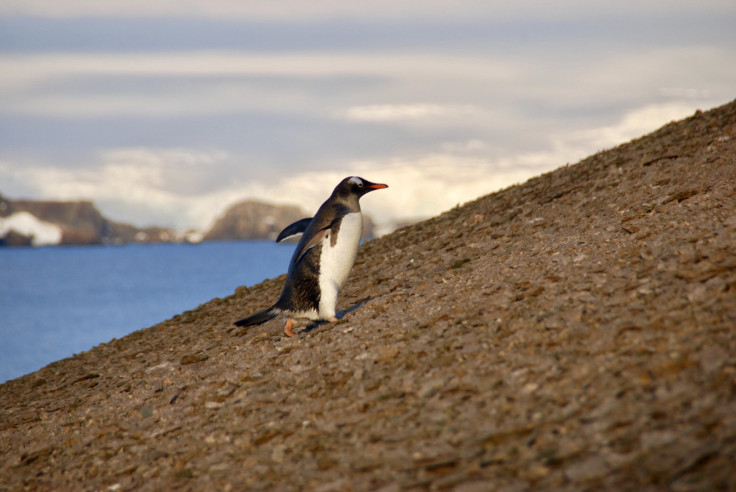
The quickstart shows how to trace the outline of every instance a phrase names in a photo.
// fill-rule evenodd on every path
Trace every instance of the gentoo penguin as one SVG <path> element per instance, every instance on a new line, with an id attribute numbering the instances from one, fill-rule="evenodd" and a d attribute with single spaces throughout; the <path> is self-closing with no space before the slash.
<path id="1" fill-rule="evenodd" d="M 359 199 L 368 192 L 389 187 L 384 184 L 373 183 L 359 177 L 353 176 L 344 179 L 338 184 L 331 195 L 321 206 L 314 217 L 302 219 L 286 227 L 278 236 L 277 242 L 296 234 L 303 233 L 290 262 L 286 281 L 280 299 L 271 307 L 234 323 L 238 326 L 251 326 L 261 324 L 282 314 L 286 317 L 284 332 L 289 337 L 298 336 L 292 332 L 295 319 L 335 322 L 338 291 L 343 286 L 354 263 L 362 233 L 362 217 Z"/>

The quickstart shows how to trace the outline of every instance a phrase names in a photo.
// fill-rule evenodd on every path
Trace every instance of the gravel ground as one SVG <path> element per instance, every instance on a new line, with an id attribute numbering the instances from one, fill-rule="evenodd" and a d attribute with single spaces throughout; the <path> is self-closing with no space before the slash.
<path id="1" fill-rule="evenodd" d="M 736 490 L 736 215 L 736 102 L 667 126 L 650 135 L 473 202 L 364 245 L 339 303 L 352 317 L 301 333 L 298 339 L 282 337 L 280 320 L 241 332 L 231 322 L 273 302 L 281 291 L 283 276 L 236 292 L 149 328 L 56 363 L 0 386 L 0 490 L 384 490 L 522 491 L 527 490 Z"/>

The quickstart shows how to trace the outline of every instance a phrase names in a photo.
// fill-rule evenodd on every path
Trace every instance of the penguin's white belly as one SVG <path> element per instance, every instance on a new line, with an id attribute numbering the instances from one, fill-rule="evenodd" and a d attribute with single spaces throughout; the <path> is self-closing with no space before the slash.
<path id="1" fill-rule="evenodd" d="M 322 319 L 327 319 L 335 317 L 338 291 L 345 283 L 354 263 L 362 234 L 362 217 L 361 212 L 347 214 L 341 221 L 336 240 L 331 237 L 327 237 L 323 240 L 320 261 L 319 283 L 320 293 L 319 314 Z"/>

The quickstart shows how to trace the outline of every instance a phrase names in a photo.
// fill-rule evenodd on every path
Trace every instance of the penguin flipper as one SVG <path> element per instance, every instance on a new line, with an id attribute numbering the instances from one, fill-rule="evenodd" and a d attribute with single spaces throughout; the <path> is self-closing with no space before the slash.
<path id="1" fill-rule="evenodd" d="M 295 257 L 294 264 L 298 263 L 301 258 L 311 249 L 321 243 L 327 236 L 331 228 L 328 227 L 319 231 L 306 243 Z"/>
<path id="2" fill-rule="evenodd" d="M 285 239 L 292 236 L 303 233 L 311 222 L 312 218 L 310 217 L 301 219 L 291 224 L 282 230 L 277 237 L 276 242 L 280 242 Z"/>
<path id="3" fill-rule="evenodd" d="M 335 219 L 327 226 L 313 234 L 309 241 L 304 244 L 295 256 L 294 263 L 297 263 L 309 250 L 322 243 L 325 239 L 330 237 L 329 234 L 334 229 L 339 228 L 339 224 L 343 217 L 339 217 Z"/>
<path id="4" fill-rule="evenodd" d="M 243 327 L 259 325 L 268 321 L 276 317 L 280 314 L 279 310 L 273 307 L 268 309 L 258 312 L 248 317 L 235 322 L 234 323 L 235 326 Z"/>

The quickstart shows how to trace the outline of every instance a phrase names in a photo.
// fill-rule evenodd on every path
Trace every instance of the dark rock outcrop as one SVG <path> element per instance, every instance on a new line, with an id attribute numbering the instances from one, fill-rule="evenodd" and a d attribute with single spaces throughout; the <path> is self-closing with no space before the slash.
<path id="1" fill-rule="evenodd" d="M 159 227 L 138 228 L 132 225 L 113 221 L 104 217 L 91 201 L 58 201 L 12 200 L 0 196 L 0 217 L 7 217 L 20 212 L 27 212 L 41 221 L 59 226 L 62 232 L 60 245 L 122 244 L 136 242 L 171 242 L 177 239 L 176 233 L 171 229 Z M 2 244 L 9 246 L 26 246 L 32 243 L 32 238 L 11 230 L 2 239 Z"/>
<path id="2" fill-rule="evenodd" d="M 276 205 L 248 200 L 233 205 L 226 210 L 222 217 L 217 220 L 208 232 L 204 236 L 205 241 L 219 240 L 274 239 L 283 228 L 297 220 L 310 216 L 297 206 Z"/>
<path id="3" fill-rule="evenodd" d="M 224 240 L 275 239 L 283 228 L 298 220 L 312 215 L 295 206 L 270 204 L 251 200 L 245 200 L 229 207 L 221 218 L 217 220 L 210 230 L 204 236 L 204 241 Z M 372 237 L 374 233 L 374 225 L 370 217 L 364 214 L 363 237 Z"/>

